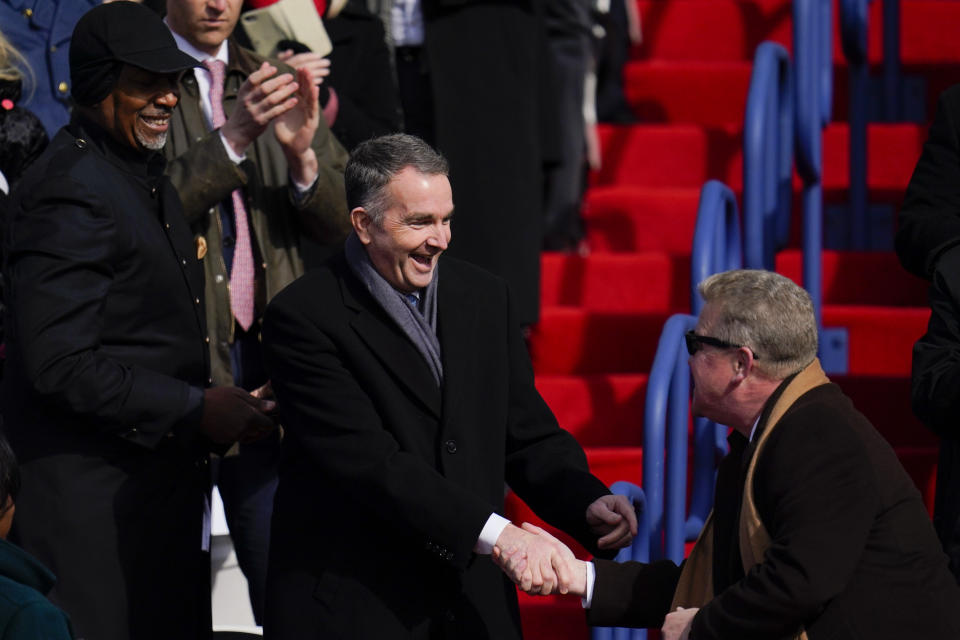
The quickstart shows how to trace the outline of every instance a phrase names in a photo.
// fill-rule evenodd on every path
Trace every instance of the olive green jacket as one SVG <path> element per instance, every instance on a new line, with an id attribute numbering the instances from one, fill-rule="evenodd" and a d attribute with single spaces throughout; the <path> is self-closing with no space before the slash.
<path id="1" fill-rule="evenodd" d="M 271 298 L 305 271 L 300 242 L 302 232 L 324 245 L 341 244 L 350 226 L 342 177 L 348 154 L 330 132 L 322 117 L 312 145 L 319 163 L 319 173 L 315 187 L 298 201 L 290 181 L 287 162 L 270 126 L 247 150 L 245 160 L 238 165 L 231 161 L 217 133 L 208 131 L 201 108 L 195 74 L 187 72 L 182 76 L 180 103 L 174 111 L 165 151 L 169 161 L 168 172 L 181 197 L 185 214 L 197 238 L 198 255 L 203 255 L 207 320 L 211 350 L 211 377 L 215 385 L 233 385 L 229 350 L 235 325 L 230 308 L 227 269 L 222 253 L 223 242 L 219 206 L 235 188 L 243 188 L 254 242 L 262 262 L 262 286 L 255 291 L 258 316 Z M 225 76 L 224 109 L 228 117 L 233 111 L 238 90 L 249 74 L 259 68 L 264 58 L 230 40 L 229 61 Z M 291 69 L 276 61 L 270 61 L 284 72 Z"/>

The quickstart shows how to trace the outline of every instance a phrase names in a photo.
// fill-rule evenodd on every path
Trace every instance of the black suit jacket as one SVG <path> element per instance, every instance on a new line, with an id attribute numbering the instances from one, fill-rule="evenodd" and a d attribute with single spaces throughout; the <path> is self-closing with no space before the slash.
<path id="1" fill-rule="evenodd" d="M 70 614 L 79 636 L 102 639 L 202 636 L 209 628 L 209 568 L 200 549 L 204 493 L 206 489 L 206 449 L 196 430 L 209 368 L 203 316 L 203 276 L 176 192 L 163 176 L 164 160 L 158 153 L 150 160 L 119 145 L 92 123 L 76 123 L 61 130 L 12 195 L 5 234 L 7 309 L 5 318 L 7 362 L 2 391 L 4 429 L 21 463 L 24 487 L 18 499 L 14 534 L 18 542 L 60 577 L 50 597 Z"/>
<path id="2" fill-rule="evenodd" d="M 960 83 L 944 91 L 939 98 L 936 114 L 929 131 L 929 135 L 908 186 L 903 204 L 898 215 L 899 228 L 895 240 L 896 251 L 904 268 L 918 276 L 930 279 L 941 255 L 960 243 Z"/>
<path id="3" fill-rule="evenodd" d="M 317 618 L 295 633 L 301 637 L 383 638 L 388 637 L 519 638 L 515 588 L 488 559 L 471 552 L 488 517 L 503 508 L 504 480 L 543 517 L 589 545 L 592 539 L 584 519 L 587 506 L 608 489 L 589 473 L 582 449 L 557 423 L 533 386 L 533 372 L 504 282 L 474 266 L 443 258 L 438 267 L 438 329 L 445 379 L 439 389 L 421 355 L 352 273 L 342 255 L 290 285 L 268 306 L 264 326 L 265 359 L 280 405 L 285 434 L 272 536 L 271 573 L 307 566 L 311 576 L 303 586 L 323 604 Z M 272 628 L 268 602 L 267 634 L 284 638 Z M 270 592 L 276 606 L 283 587 Z"/>
<path id="4" fill-rule="evenodd" d="M 748 572 L 714 571 L 715 598 L 698 612 L 690 632 L 691 640 L 717 639 L 790 638 L 802 625 L 811 638 L 852 639 L 960 638 L 960 591 L 947 569 L 945 557 L 936 538 L 919 493 L 885 441 L 834 384 L 828 384 L 807 392 L 790 407 L 769 439 L 755 470 L 754 495 L 760 516 L 773 541 L 762 562 Z M 593 607 L 588 615 L 591 624 L 627 623 L 639 626 L 659 625 L 667 611 L 680 572 L 670 563 L 617 565 L 598 561 Z M 740 502 L 717 502 L 715 523 L 738 528 Z M 718 529 L 715 541 L 732 540 L 714 551 L 740 561 L 736 532 L 725 537 Z M 753 448 L 748 446 L 729 479 L 741 483 Z M 760 430 L 776 398 L 772 398 L 760 420 Z"/>

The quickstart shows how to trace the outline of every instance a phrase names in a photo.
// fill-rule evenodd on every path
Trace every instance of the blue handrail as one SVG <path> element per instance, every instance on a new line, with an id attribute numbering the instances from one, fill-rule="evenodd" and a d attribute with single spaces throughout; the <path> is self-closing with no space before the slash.
<path id="1" fill-rule="evenodd" d="M 745 265 L 750 268 L 774 269 L 774 252 L 786 243 L 789 233 L 792 193 L 791 189 L 794 131 L 794 92 L 789 54 L 780 44 L 765 42 L 758 46 L 755 56 L 744 122 L 744 243 Z"/>
<path id="2" fill-rule="evenodd" d="M 650 552 L 650 530 L 646 497 L 644 491 L 635 484 L 621 480 L 610 487 L 612 493 L 628 497 L 632 502 L 638 518 L 638 534 L 631 545 L 620 550 L 615 559 L 618 562 L 634 561 L 641 562 L 649 562 Z M 638 629 L 595 627 L 591 631 L 591 640 L 646 640 L 647 634 L 646 629 Z"/>
<path id="3" fill-rule="evenodd" d="M 743 263 L 739 214 L 735 195 L 732 190 L 720 181 L 710 180 L 704 184 L 701 191 L 694 234 L 691 261 L 691 308 L 694 315 L 699 315 L 703 302 L 696 288 L 697 284 L 712 274 L 742 267 Z"/>
<path id="4" fill-rule="evenodd" d="M 840 0 L 840 16 L 843 50 L 848 63 L 850 77 L 849 88 L 849 163 L 851 212 L 848 239 L 849 249 L 862 250 L 867 248 L 867 130 L 868 72 L 867 35 L 868 0 Z"/>
<path id="5" fill-rule="evenodd" d="M 804 234 L 803 243 L 803 282 L 813 301 L 818 326 L 822 326 L 821 315 L 822 286 L 821 268 L 823 213 L 822 180 L 822 131 L 830 118 L 830 101 L 832 97 L 832 36 L 830 28 L 831 8 L 829 0 L 796 0 L 793 4 L 793 22 L 795 50 L 795 76 L 796 118 L 795 122 L 796 168 L 803 181 Z"/>
<path id="6" fill-rule="evenodd" d="M 650 559 L 655 560 L 667 558 L 679 563 L 684 557 L 686 495 L 687 439 L 689 420 L 689 400 L 690 378 L 686 362 L 687 356 L 682 335 L 696 325 L 696 317 L 678 313 L 668 319 L 661 334 L 649 380 L 645 406 L 643 486 L 647 496 L 648 518 L 651 533 Z"/>

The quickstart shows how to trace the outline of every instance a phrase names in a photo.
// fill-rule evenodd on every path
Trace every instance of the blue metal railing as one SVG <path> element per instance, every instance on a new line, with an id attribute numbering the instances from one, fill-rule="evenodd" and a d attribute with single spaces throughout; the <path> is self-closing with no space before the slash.
<path id="1" fill-rule="evenodd" d="M 649 562 L 650 554 L 650 532 L 647 503 L 645 493 L 641 488 L 630 482 L 620 481 L 610 487 L 612 493 L 628 497 L 631 501 L 637 514 L 638 524 L 638 534 L 631 545 L 620 550 L 615 559 L 618 562 L 634 561 L 641 562 Z M 591 630 L 591 640 L 646 640 L 647 634 L 646 629 L 635 629 L 600 627 L 596 627 Z"/>
<path id="2" fill-rule="evenodd" d="M 744 123 L 744 262 L 746 267 L 773 270 L 775 251 L 785 244 L 789 234 L 792 193 L 792 179 L 794 127 L 794 92 L 789 55 L 781 45 L 769 42 L 759 44 L 755 55 Z"/>
<path id="3" fill-rule="evenodd" d="M 818 326 L 822 326 L 821 315 L 822 286 L 821 267 L 823 216 L 822 171 L 822 131 L 830 119 L 832 91 L 832 36 L 830 28 L 831 8 L 829 0 L 796 0 L 793 4 L 793 26 L 795 49 L 795 117 L 796 168 L 803 182 L 804 231 L 803 238 L 803 283 L 813 299 Z"/>
<path id="4" fill-rule="evenodd" d="M 845 329 L 824 329 L 822 319 L 822 274 L 821 267 L 823 240 L 822 137 L 822 130 L 830 120 L 832 92 L 832 56 L 831 9 L 830 0 L 795 0 L 793 7 L 793 20 L 795 55 L 795 119 L 796 169 L 803 182 L 803 283 L 811 297 L 820 334 L 819 356 L 826 371 L 845 374 L 847 368 L 847 333 Z"/>
<path id="5" fill-rule="evenodd" d="M 743 263 L 739 214 L 735 195 L 729 187 L 716 180 L 710 180 L 704 184 L 701 191 L 694 234 L 691 261 L 691 309 L 694 316 L 699 315 L 703 301 L 697 292 L 696 285 L 712 274 L 742 267 Z"/>
<path id="6" fill-rule="evenodd" d="M 849 166 L 850 188 L 850 215 L 847 240 L 848 249 L 863 250 L 867 248 L 867 164 L 868 70 L 867 36 L 868 0 L 840 0 L 840 18 L 843 50 L 848 63 L 849 75 Z"/>

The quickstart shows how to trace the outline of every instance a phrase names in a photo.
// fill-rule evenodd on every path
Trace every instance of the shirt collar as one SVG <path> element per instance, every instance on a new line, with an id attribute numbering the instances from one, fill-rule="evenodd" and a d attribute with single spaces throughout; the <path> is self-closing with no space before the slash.
<path id="1" fill-rule="evenodd" d="M 217 52 L 214 56 L 210 56 L 209 54 L 198 49 L 176 32 L 170 29 L 178 48 L 185 53 L 202 62 L 211 58 L 222 61 L 225 65 L 229 63 L 228 48 L 228 40 L 224 40 L 221 44 Z M 166 17 L 163 22 L 169 27 Z"/>

